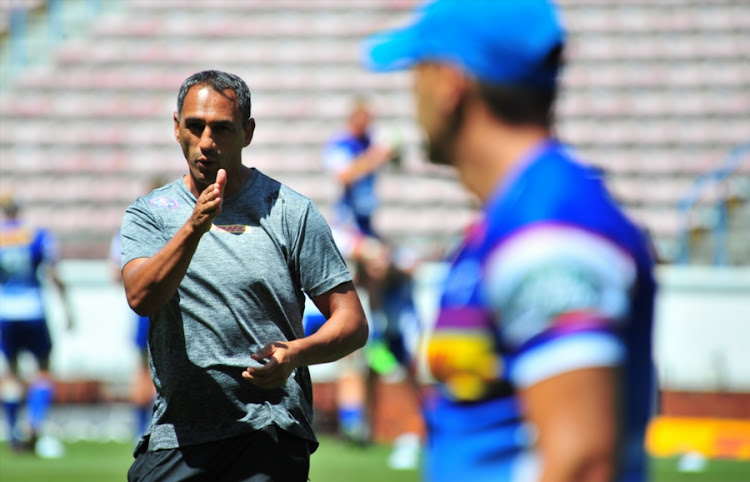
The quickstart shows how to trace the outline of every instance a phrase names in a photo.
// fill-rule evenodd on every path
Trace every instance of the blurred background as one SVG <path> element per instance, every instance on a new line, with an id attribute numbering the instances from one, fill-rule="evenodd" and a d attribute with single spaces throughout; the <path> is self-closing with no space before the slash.
<path id="1" fill-rule="evenodd" d="M 53 344 L 52 369 L 58 383 L 50 430 L 63 439 L 127 440 L 132 430 L 126 400 L 139 357 L 131 339 L 135 324 L 108 261 L 110 243 L 126 207 L 147 190 L 154 176 L 172 180 L 185 173 L 185 162 L 173 136 L 172 116 L 180 83 L 193 72 L 213 68 L 238 74 L 250 85 L 257 128 L 251 146 L 244 151 L 245 162 L 313 199 L 324 214 L 330 215 L 338 189 L 322 165 L 322 147 L 333 131 L 343 126 L 353 95 L 368 98 L 379 127 L 401 145 L 400 163 L 387 167 L 377 183 L 382 204 L 374 220 L 379 231 L 423 260 L 416 273 L 417 298 L 422 318 L 430 321 L 443 258 L 475 215 L 477 203 L 460 187 L 451 172 L 425 163 L 410 94 L 409 73 L 371 74 L 359 65 L 359 41 L 369 33 L 401 22 L 418 0 L 0 0 L 0 194 L 12 193 L 23 206 L 23 217 L 54 232 L 60 242 L 62 271 L 78 321 L 73 331 L 64 331 L 58 292 L 48 291 Z M 601 171 L 613 195 L 650 234 L 660 262 L 655 352 L 660 392 L 647 446 L 655 458 L 689 454 L 694 460 L 724 458 L 750 461 L 750 2 L 743 0 L 560 0 L 569 35 L 562 91 L 557 110 L 559 135 Z M 378 441 L 391 443 L 397 433 L 422 430 L 416 409 L 404 411 L 398 397 L 406 391 L 396 381 L 382 383 L 373 433 Z M 329 369 L 314 371 L 320 430 L 335 409 Z"/>

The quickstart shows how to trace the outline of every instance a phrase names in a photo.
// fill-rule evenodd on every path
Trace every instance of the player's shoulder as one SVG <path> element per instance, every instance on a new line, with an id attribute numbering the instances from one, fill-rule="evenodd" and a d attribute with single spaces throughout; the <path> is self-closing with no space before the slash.
<path id="1" fill-rule="evenodd" d="M 564 198 L 570 201 L 578 200 L 582 202 L 588 198 L 606 195 L 601 171 L 584 161 L 572 148 L 561 145 L 553 145 L 534 161 L 523 175 L 528 189 L 541 200 L 559 200 Z"/>
<path id="2" fill-rule="evenodd" d="M 552 221 L 548 222 L 535 222 L 516 230 L 495 246 L 491 253 L 490 257 L 495 264 L 499 263 L 505 266 L 534 266 L 561 262 L 566 265 L 574 264 L 578 262 L 590 263 L 592 259 L 603 260 L 603 265 L 612 269 L 618 268 L 624 271 L 629 271 L 633 268 L 634 254 L 629 249 L 603 233 L 580 224 L 571 224 Z"/>
<path id="3" fill-rule="evenodd" d="M 337 132 L 330 137 L 326 142 L 326 146 L 341 146 L 348 145 L 352 140 L 352 135 L 344 131 L 340 131 L 342 132 Z"/>
<path id="4" fill-rule="evenodd" d="M 345 155 L 351 156 L 363 150 L 369 143 L 369 137 L 367 142 L 360 138 L 358 138 L 347 132 L 342 132 L 331 137 L 326 143 L 324 147 L 324 154 L 329 157 L 333 156 L 333 157 Z"/>
<path id="5" fill-rule="evenodd" d="M 47 236 L 51 236 L 51 232 L 45 229 L 26 221 L 15 220 L 11 221 L 6 220 L 0 223 L 0 246 L 7 247 L 32 244 L 36 239 Z"/>
<path id="6" fill-rule="evenodd" d="M 593 232 L 605 232 L 612 236 L 620 236 L 633 229 L 632 221 L 628 219 L 618 202 L 610 195 L 602 172 L 584 161 L 573 151 L 565 146 L 560 145 L 547 150 L 530 164 L 517 179 L 513 187 L 509 202 L 499 203 L 494 222 L 504 228 L 522 227 L 527 224 L 541 222 L 555 222 L 578 226 Z"/>
<path id="7" fill-rule="evenodd" d="M 131 208 L 146 210 L 150 211 L 163 210 L 171 211 L 178 208 L 185 203 L 184 188 L 181 189 L 180 184 L 183 182 L 180 178 L 163 186 L 157 188 L 146 194 L 140 196 L 131 204 Z"/>
<path id="8" fill-rule="evenodd" d="M 261 194 L 266 202 L 274 203 L 281 200 L 283 207 L 305 206 L 312 203 L 311 199 L 291 186 L 263 173 L 256 168 L 256 179 L 253 185 L 253 191 L 255 195 Z"/>

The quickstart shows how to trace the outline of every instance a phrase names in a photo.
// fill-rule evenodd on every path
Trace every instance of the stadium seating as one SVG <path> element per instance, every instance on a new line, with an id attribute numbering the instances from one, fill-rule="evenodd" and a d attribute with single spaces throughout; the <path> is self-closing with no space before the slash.
<path id="1" fill-rule="evenodd" d="M 0 2 L 0 35 L 6 35 L 9 31 L 11 20 L 12 8 L 17 10 L 21 15 L 23 17 L 27 16 L 35 10 L 43 8 L 45 4 L 44 0 L 13 0 L 9 2 L 8 1 Z"/>
<path id="2" fill-rule="evenodd" d="M 125 207 L 145 189 L 154 174 L 176 179 L 184 170 L 184 162 L 174 141 L 171 122 L 177 89 L 184 78 L 200 69 L 219 68 L 239 74 L 251 85 L 258 128 L 252 146 L 245 151 L 246 161 L 314 199 L 326 215 L 337 191 L 320 163 L 323 142 L 343 121 L 351 95 L 368 95 L 382 124 L 401 133 L 404 145 L 404 163 L 388 169 L 380 186 L 384 206 L 376 219 L 382 231 L 395 241 L 429 254 L 451 246 L 475 214 L 477 202 L 461 189 L 450 171 L 425 166 L 419 146 L 421 136 L 414 122 L 408 74 L 377 75 L 363 71 L 358 62 L 358 40 L 376 29 L 399 22 L 418 0 L 246 0 L 128 0 L 99 3 L 96 17 L 79 16 L 71 5 L 93 0 L 62 2 L 63 34 L 43 61 L 30 60 L 24 69 L 5 79 L 0 92 L 0 173 L 3 191 L 16 189 L 31 219 L 58 231 L 66 257 L 103 257 Z M 733 147 L 750 140 L 750 34 L 750 3 L 727 0 L 675 2 L 663 1 L 562 0 L 562 12 L 571 32 L 558 114 L 560 135 L 604 174 L 613 194 L 652 235 L 662 260 L 675 259 L 682 222 L 678 205 L 697 176 L 718 166 Z M 719 186 L 708 190 L 687 227 L 711 229 L 713 206 L 729 192 L 746 205 L 750 196 L 750 162 Z M 0 9 L 3 50 L 7 48 L 9 9 Z M 44 9 L 44 0 L 21 2 L 30 9 Z"/>

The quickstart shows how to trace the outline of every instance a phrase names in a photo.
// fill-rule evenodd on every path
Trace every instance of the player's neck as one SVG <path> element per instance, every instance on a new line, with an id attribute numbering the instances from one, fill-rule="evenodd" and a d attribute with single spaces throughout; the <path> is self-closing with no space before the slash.
<path id="1" fill-rule="evenodd" d="M 457 145 L 457 167 L 460 179 L 466 188 L 477 196 L 484 203 L 494 192 L 498 186 L 519 162 L 523 161 L 526 154 L 551 136 L 549 130 L 540 126 L 513 126 L 500 122 L 486 114 L 467 115 L 465 128 L 461 130 Z"/>
<path id="2" fill-rule="evenodd" d="M 254 169 L 241 164 L 230 177 L 229 173 L 227 173 L 227 185 L 225 189 L 225 199 L 234 195 L 241 191 L 249 179 L 253 170 Z"/>

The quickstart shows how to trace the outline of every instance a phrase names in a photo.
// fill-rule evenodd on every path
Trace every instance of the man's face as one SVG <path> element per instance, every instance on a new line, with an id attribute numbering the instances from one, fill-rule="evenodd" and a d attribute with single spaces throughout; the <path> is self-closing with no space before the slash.
<path id="1" fill-rule="evenodd" d="M 351 133 L 357 137 L 361 137 L 365 135 L 369 128 L 372 118 L 370 111 L 365 106 L 361 105 L 355 108 L 351 114 L 349 120 Z"/>
<path id="2" fill-rule="evenodd" d="M 414 70 L 413 92 L 416 101 L 417 119 L 425 135 L 426 149 L 428 158 L 432 163 L 446 165 L 454 165 L 453 145 L 457 129 L 460 123 L 460 110 L 462 98 L 459 94 L 460 90 L 456 85 L 454 73 L 439 65 L 428 63 L 417 64 Z"/>
<path id="3" fill-rule="evenodd" d="M 238 107 L 235 93 L 231 89 L 219 92 L 206 85 L 194 85 L 186 94 L 181 113 L 175 113 L 174 118 L 175 138 L 181 146 L 189 167 L 191 178 L 200 192 L 215 181 L 218 170 L 222 168 L 230 175 L 242 165 L 241 150 L 251 142 L 254 122 L 243 123 Z"/>

